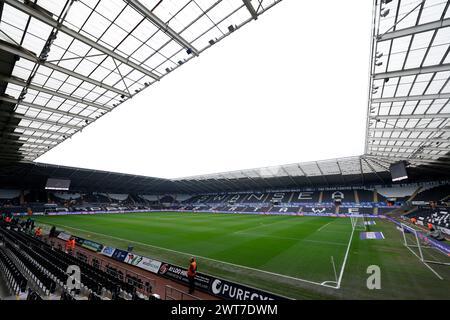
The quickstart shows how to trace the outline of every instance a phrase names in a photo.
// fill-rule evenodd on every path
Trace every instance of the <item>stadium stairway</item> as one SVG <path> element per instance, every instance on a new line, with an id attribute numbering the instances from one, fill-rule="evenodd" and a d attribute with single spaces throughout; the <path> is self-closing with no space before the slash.
<path id="1" fill-rule="evenodd" d="M 359 203 L 358 204 L 360 203 L 359 196 L 357 190 L 353 190 L 354 192 L 355 203 Z"/>
<path id="2" fill-rule="evenodd" d="M 423 186 L 419 186 L 407 200 L 407 202 L 413 201 L 414 199 L 423 188 L 421 187 Z"/>
<path id="3" fill-rule="evenodd" d="M 418 210 L 419 209 L 415 206 L 402 206 L 404 207 L 393 210 L 390 214 L 389 212 L 388 216 L 398 221 L 400 221 L 402 216 L 405 216 Z"/>
<path id="4" fill-rule="evenodd" d="M 6 279 L 4 279 L 4 271 L 0 272 L 0 300 L 4 299 L 10 295 L 9 292 L 9 290 L 7 284 Z"/>

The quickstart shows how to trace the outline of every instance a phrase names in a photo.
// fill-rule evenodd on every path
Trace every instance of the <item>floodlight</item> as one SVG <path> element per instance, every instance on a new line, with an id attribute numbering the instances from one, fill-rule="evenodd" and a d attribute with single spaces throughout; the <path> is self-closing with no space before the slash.
<path id="1" fill-rule="evenodd" d="M 401 162 L 394 163 L 390 165 L 390 171 L 393 183 L 394 182 L 403 180 L 408 179 L 408 176 L 406 168 L 407 164 L 406 161 L 399 161 Z"/>
<path id="2" fill-rule="evenodd" d="M 389 14 L 390 10 L 391 9 L 386 9 L 382 11 L 381 10 L 380 16 L 384 18 L 385 17 Z"/>

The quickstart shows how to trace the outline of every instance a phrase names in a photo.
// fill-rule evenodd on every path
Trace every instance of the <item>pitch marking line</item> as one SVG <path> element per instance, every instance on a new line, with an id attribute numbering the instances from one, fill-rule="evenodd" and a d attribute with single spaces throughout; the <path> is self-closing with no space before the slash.
<path id="1" fill-rule="evenodd" d="M 333 220 L 324 225 L 320 227 L 317 231 L 319 232 L 324 228 L 336 220 Z"/>
<path id="2" fill-rule="evenodd" d="M 286 220 L 275 221 L 277 222 L 266 223 L 260 222 L 260 224 L 258 225 L 243 229 L 239 230 L 235 232 L 232 233 L 236 234 L 244 233 L 247 231 L 262 228 L 266 227 L 270 227 L 274 225 L 275 224 L 280 223 L 284 223 L 288 220 Z"/>
<path id="3" fill-rule="evenodd" d="M 267 238 L 282 239 L 293 240 L 301 242 L 309 242 L 322 244 L 326 244 L 342 246 L 347 246 L 347 244 L 345 243 L 340 243 L 325 241 L 306 239 L 290 237 L 276 236 L 257 234 L 259 233 L 242 232 L 238 232 L 234 234 L 238 234 L 254 236 L 258 236 L 263 238 Z"/>
<path id="4" fill-rule="evenodd" d="M 246 266 L 234 264 L 232 263 L 218 260 L 193 254 L 157 246 L 128 239 L 125 239 L 87 230 L 53 223 L 53 225 L 89 233 L 103 236 L 122 241 L 131 242 L 146 246 L 168 251 L 187 256 L 195 256 L 202 259 L 216 262 L 229 265 L 236 267 L 250 270 L 272 275 L 275 276 L 285 278 L 316 285 L 328 287 L 334 289 L 339 289 L 339 282 L 337 286 L 332 286 L 325 284 L 333 281 L 327 281 L 320 283 L 312 281 L 294 277 L 285 275 L 263 270 L 258 269 Z M 342 275 L 343 270 L 342 268 L 341 273 Z"/>
<path id="5" fill-rule="evenodd" d="M 348 244 L 346 252 L 344 258 L 343 264 L 342 264 L 340 273 L 339 278 L 337 282 L 336 289 L 339 289 L 340 287 L 340 286 L 344 272 L 348 255 L 351 245 L 355 228 L 352 228 L 352 230 Z"/>

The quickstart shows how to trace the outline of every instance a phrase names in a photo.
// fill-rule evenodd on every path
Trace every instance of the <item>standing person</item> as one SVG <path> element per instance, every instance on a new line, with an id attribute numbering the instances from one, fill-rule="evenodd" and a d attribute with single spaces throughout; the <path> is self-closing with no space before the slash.
<path id="1" fill-rule="evenodd" d="M 76 241 L 74 237 L 72 237 L 71 242 L 71 246 L 72 254 L 74 253 L 76 244 Z"/>
<path id="2" fill-rule="evenodd" d="M 73 253 L 75 246 L 75 239 L 72 237 L 71 237 L 67 240 L 66 245 L 66 249 L 67 253 L 73 255 Z"/>
<path id="3" fill-rule="evenodd" d="M 35 232 L 35 236 L 39 238 L 43 237 L 42 236 L 42 231 L 41 227 L 38 227 Z"/>
<path id="4" fill-rule="evenodd" d="M 52 228 L 51 228 L 49 233 L 49 237 L 55 237 L 56 229 L 55 225 L 54 227 L 53 225 Z"/>
<path id="5" fill-rule="evenodd" d="M 194 292 L 195 288 L 195 279 L 197 268 L 197 264 L 194 257 L 191 257 L 190 262 L 187 273 L 187 275 L 189 282 L 189 294 L 191 294 Z"/>

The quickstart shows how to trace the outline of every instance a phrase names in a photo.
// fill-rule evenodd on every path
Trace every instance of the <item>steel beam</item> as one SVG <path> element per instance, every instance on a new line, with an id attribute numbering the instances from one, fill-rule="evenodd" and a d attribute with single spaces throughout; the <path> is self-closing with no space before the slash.
<path id="1" fill-rule="evenodd" d="M 39 149 L 45 150 L 48 150 L 47 146 L 55 146 L 55 144 L 47 145 L 41 144 L 43 143 L 38 143 L 25 140 L 12 139 L 8 137 L 0 137 L 0 141 L 5 141 L 9 143 L 13 143 L 17 144 L 21 146 L 24 144 L 29 144 L 38 147 L 44 147 Z M 0 146 L 1 148 L 1 144 Z"/>
<path id="2" fill-rule="evenodd" d="M 448 169 L 450 168 L 450 161 L 435 160 L 413 159 L 409 159 L 405 157 L 399 156 L 391 156 L 389 157 L 376 155 L 366 155 L 366 157 L 374 161 L 375 159 L 383 161 L 384 161 L 388 164 L 390 164 L 396 161 L 397 161 L 397 159 L 401 160 L 405 160 L 411 163 L 416 165 L 420 164 L 424 164 L 429 165 L 435 167 L 444 167 Z"/>
<path id="3" fill-rule="evenodd" d="M 127 3 L 139 13 L 167 34 L 174 40 L 183 47 L 190 50 L 197 56 L 199 55 L 199 51 L 195 47 L 176 32 L 154 14 L 144 5 L 137 0 L 123 0 Z"/>
<path id="4" fill-rule="evenodd" d="M 397 138 L 391 137 L 393 138 L 369 138 L 370 141 L 382 141 L 401 142 L 419 142 L 438 143 L 450 143 L 450 139 L 446 139 L 436 138 L 437 139 L 429 138 Z M 372 145 L 377 145 L 375 144 L 371 142 Z"/>
<path id="5" fill-rule="evenodd" d="M 27 102 L 22 100 L 22 101 L 8 97 L 0 95 L 0 101 L 3 101 L 15 104 L 19 104 L 27 107 L 37 109 L 48 112 L 79 119 L 84 120 L 93 121 L 96 119 L 94 118 L 93 118 L 68 112 L 39 105 Z"/>
<path id="6" fill-rule="evenodd" d="M 380 98 L 376 98 L 372 99 L 371 103 L 377 103 L 394 102 L 415 101 L 427 100 L 446 99 L 450 99 L 450 93 L 443 93 L 441 94 L 417 95 L 411 96 L 390 97 Z"/>
<path id="7" fill-rule="evenodd" d="M 382 145 L 375 145 L 369 144 L 369 148 L 385 148 L 404 149 L 415 149 L 422 148 L 425 150 L 435 151 L 439 151 L 450 152 L 450 150 L 447 148 L 438 147 L 426 146 L 419 146 L 421 147 L 413 146 L 405 146 L 395 145 L 393 146 L 384 144 Z"/>
<path id="8" fill-rule="evenodd" d="M 0 135 L 0 140 L 2 140 L 2 137 L 8 136 L 20 138 L 21 137 L 27 139 L 33 139 L 49 141 L 59 143 L 65 141 L 61 139 L 56 139 L 48 137 L 49 138 L 24 134 L 13 132 L 5 132 Z M 17 141 L 24 141 L 22 140 L 14 140 Z M 33 142 L 29 142 L 27 143 L 31 143 Z"/>
<path id="9" fill-rule="evenodd" d="M 57 135 L 62 137 L 64 136 L 68 136 L 72 135 L 68 133 L 55 132 L 43 129 L 41 129 L 29 127 L 17 125 L 7 124 L 1 121 L 0 122 L 6 124 L 6 127 L 14 129 L 18 129 L 25 130 L 33 131 L 44 134 Z M 18 134 L 20 134 L 21 133 L 15 132 Z M 63 141 L 62 139 L 61 143 Z"/>
<path id="10" fill-rule="evenodd" d="M 87 101 L 83 99 L 78 98 L 59 92 L 49 89 L 32 84 L 28 84 L 28 88 L 33 90 L 43 92 L 53 96 L 61 97 L 60 98 L 84 104 L 103 110 L 107 111 L 111 111 L 111 109 L 95 103 Z M 27 82 L 22 79 L 15 77 L 8 77 L 0 74 L 0 81 L 11 83 L 23 87 L 27 86 Z"/>
<path id="11" fill-rule="evenodd" d="M 77 130 L 81 129 L 83 127 L 74 126 L 76 125 L 65 124 L 50 120 L 46 120 L 30 117 L 22 114 L 16 113 L 12 113 L 5 111 L 0 111 L 0 116 L 10 117 L 10 118 L 14 119 L 18 119 L 32 121 L 39 122 L 43 124 L 53 125 L 67 128 Z"/>
<path id="12" fill-rule="evenodd" d="M 450 118 L 450 113 L 440 113 L 436 114 L 421 114 L 401 115 L 384 115 L 370 116 L 369 119 L 374 120 L 380 120 L 401 119 L 445 119 Z M 405 131 L 407 131 L 406 128 Z"/>
<path id="13" fill-rule="evenodd" d="M 84 43 L 97 50 L 115 59 L 132 68 L 137 70 L 146 75 L 156 80 L 160 80 L 160 77 L 143 67 L 135 63 L 113 51 L 88 38 L 80 33 L 69 28 L 64 25 L 61 25 L 55 20 L 51 17 L 37 10 L 26 4 L 16 0 L 1 0 L 14 8 L 25 13 L 34 18 L 54 28 L 55 28 L 77 40 Z"/>
<path id="14" fill-rule="evenodd" d="M 35 154 L 39 154 L 40 153 L 36 150 L 40 150 L 36 148 L 30 148 L 24 147 L 5 144 L 1 144 L 3 145 L 0 145 L 0 150 L 10 150 L 19 152 L 23 152 Z"/>
<path id="15" fill-rule="evenodd" d="M 374 80 L 378 80 L 388 78 L 392 78 L 406 76 L 416 75 L 430 73 L 442 72 L 446 71 L 450 71 L 450 63 L 445 64 L 435 65 L 429 66 L 402 70 L 379 73 L 374 74 L 373 78 Z"/>
<path id="16" fill-rule="evenodd" d="M 0 42 L 0 49 L 16 55 L 20 57 L 51 69 L 65 74 L 91 84 L 102 88 L 116 93 L 122 95 L 129 97 L 131 97 L 130 93 L 115 88 L 96 80 L 70 70 L 52 63 L 40 60 L 35 54 L 23 48 L 19 48 L 11 44 L 4 42 Z"/>
<path id="17" fill-rule="evenodd" d="M 410 27 L 389 32 L 378 36 L 377 39 L 379 42 L 393 39 L 407 36 L 438 29 L 445 27 L 450 26 L 450 18 L 441 20 L 427 23 Z"/>
<path id="18" fill-rule="evenodd" d="M 257 13 L 252 4 L 251 5 L 251 0 L 243 0 L 244 3 L 247 8 L 247 9 L 250 13 L 253 19 L 256 20 L 258 17 Z"/>
<path id="19" fill-rule="evenodd" d="M 369 131 L 386 132 L 433 132 L 450 131 L 450 127 L 444 127 L 442 128 L 369 128 Z"/>
<path id="20" fill-rule="evenodd" d="M 429 161 L 433 161 L 436 159 L 431 159 L 431 157 L 444 158 L 450 158 L 450 155 L 445 155 L 427 154 L 419 153 L 419 154 L 411 152 L 412 153 L 387 152 L 389 151 L 375 151 L 368 154 L 375 156 L 379 155 L 385 157 L 404 157 L 409 159 L 412 160 L 427 160 L 427 157 Z M 422 156 L 425 158 L 414 158 L 418 156 Z M 409 158 L 407 157 L 414 156 L 413 158 Z M 395 155 L 391 154 L 395 153 Z"/>

